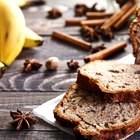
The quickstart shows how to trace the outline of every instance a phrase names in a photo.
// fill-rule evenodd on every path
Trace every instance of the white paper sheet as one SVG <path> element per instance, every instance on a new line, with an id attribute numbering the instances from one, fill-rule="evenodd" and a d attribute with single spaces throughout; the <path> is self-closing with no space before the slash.
<path id="1" fill-rule="evenodd" d="M 54 126 L 63 131 L 71 135 L 75 135 L 74 134 L 72 130 L 72 128 L 70 128 L 64 127 L 59 124 L 54 117 L 53 112 L 53 110 L 59 101 L 63 98 L 64 94 L 64 93 L 59 96 L 51 100 L 44 103 L 33 110 L 33 113 L 38 117 L 49 123 Z M 119 63 L 129 63 L 133 64 L 134 62 L 134 58 L 132 54 L 128 54 L 128 55 L 118 60 Z M 129 137 L 128 135 L 127 137 Z M 123 138 L 122 140 L 124 140 Z"/>

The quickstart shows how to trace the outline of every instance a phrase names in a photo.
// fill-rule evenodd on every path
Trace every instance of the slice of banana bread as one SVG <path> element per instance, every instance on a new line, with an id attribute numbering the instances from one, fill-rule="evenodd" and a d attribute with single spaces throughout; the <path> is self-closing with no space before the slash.
<path id="1" fill-rule="evenodd" d="M 140 9 L 139 7 L 136 11 L 136 17 L 131 23 L 129 29 L 130 36 L 133 48 L 133 54 L 135 58 L 135 62 L 136 64 L 140 64 Z"/>
<path id="2" fill-rule="evenodd" d="M 140 103 L 114 103 L 108 102 L 103 100 L 99 93 L 98 97 L 97 94 L 86 90 L 76 84 L 73 84 L 68 90 L 63 98 L 54 109 L 54 115 L 57 120 L 64 125 L 69 125 L 73 126 L 75 134 L 80 140 L 84 139 L 93 140 L 117 140 L 121 138 L 123 138 L 132 133 L 138 129 L 140 125 Z"/>
<path id="3" fill-rule="evenodd" d="M 115 61 L 107 61 L 99 60 L 97 61 L 91 62 L 81 67 L 79 71 L 78 72 L 77 83 L 81 86 L 88 89 L 92 89 L 93 91 L 102 92 L 103 95 L 107 98 L 114 102 L 133 102 L 140 101 L 140 65 L 132 64 L 120 64 Z"/>

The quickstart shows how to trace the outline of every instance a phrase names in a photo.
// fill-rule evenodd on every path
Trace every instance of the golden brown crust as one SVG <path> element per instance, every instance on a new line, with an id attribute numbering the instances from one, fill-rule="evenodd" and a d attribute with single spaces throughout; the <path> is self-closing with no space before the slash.
<path id="1" fill-rule="evenodd" d="M 88 90 L 90 89 L 90 90 L 103 94 L 101 95 L 105 97 L 104 98 L 113 102 L 132 102 L 134 103 L 140 101 L 140 92 L 139 90 L 129 91 L 125 92 L 127 91 L 122 91 L 124 90 L 115 93 L 114 91 L 114 93 L 102 92 L 100 88 L 93 79 L 88 79 L 90 78 L 82 74 L 78 71 L 78 74 L 76 83 L 80 85 L 82 87 Z"/>
<path id="2" fill-rule="evenodd" d="M 79 70 L 78 69 L 78 74 L 76 83 L 80 85 L 82 87 L 88 90 L 91 90 L 95 92 L 101 93 L 104 98 L 113 102 L 132 102 L 134 103 L 140 101 L 140 90 L 138 89 L 132 89 L 132 88 L 127 90 L 123 90 L 123 89 L 118 91 L 117 89 L 117 91 L 113 90 L 115 91 L 110 91 L 105 89 L 100 85 L 98 81 L 95 80 L 95 79 L 84 74 Z M 97 61 L 102 62 L 107 62 L 103 60 L 97 60 L 96 63 Z M 90 65 L 89 63 L 83 66 L 84 67 L 86 67 L 86 65 Z M 82 67 L 80 68 L 82 69 Z"/>
<path id="3" fill-rule="evenodd" d="M 77 84 L 73 84 L 68 90 L 63 98 L 57 106 L 56 106 L 54 110 L 54 114 L 55 118 L 63 124 L 67 125 L 67 124 L 74 127 L 74 131 L 76 135 L 79 140 L 118 140 L 118 139 L 126 137 L 128 135 L 129 135 L 134 132 L 139 128 L 140 124 L 140 103 L 137 103 L 137 109 L 138 107 L 137 115 L 136 117 L 126 123 L 121 124 L 116 126 L 112 126 L 111 128 L 106 128 L 101 130 L 97 132 L 92 131 L 92 132 L 85 129 L 82 129 L 80 122 L 82 120 L 75 120 L 68 117 L 70 116 L 66 116 L 62 114 L 61 113 L 63 112 L 59 112 L 59 108 L 62 107 L 63 107 L 63 103 L 68 99 L 69 99 L 70 95 L 72 94 L 71 89 L 72 91 L 73 87 L 78 86 Z"/>
<path id="4" fill-rule="evenodd" d="M 63 98 L 57 105 L 53 111 L 54 115 L 54 116 L 62 125 L 67 126 L 76 126 L 79 122 L 81 120 L 72 120 L 67 117 L 64 117 L 61 113 L 60 111 L 59 113 L 59 107 L 63 106 L 63 103 L 68 99 L 71 94 L 69 93 L 73 93 L 70 91 L 76 86 L 78 85 L 75 83 L 71 85 L 65 94 Z"/>
<path id="5" fill-rule="evenodd" d="M 138 19 L 134 19 L 131 23 L 129 27 L 129 32 L 132 45 L 133 49 L 133 53 L 134 57 L 136 52 L 135 51 L 135 36 L 133 30 L 134 26 L 138 23 Z"/>
<path id="6" fill-rule="evenodd" d="M 129 29 L 130 38 L 132 43 L 133 50 L 133 54 L 135 58 L 135 62 L 136 64 L 140 64 L 140 54 L 139 54 L 140 52 L 140 48 L 138 48 L 139 46 L 139 38 L 138 40 L 139 36 L 140 32 L 139 33 L 140 23 L 140 8 L 137 8 L 136 13 L 135 12 L 136 17 L 131 23 Z M 137 30 L 136 28 L 137 26 Z"/>
<path id="7" fill-rule="evenodd" d="M 116 140 L 126 137 L 126 136 L 131 134 L 137 130 L 140 126 L 140 113 L 139 111 L 138 117 L 134 119 L 126 125 L 124 124 L 125 125 L 117 126 L 115 129 L 115 127 L 111 129 L 111 128 L 103 130 L 100 131 L 100 134 L 96 134 L 93 132 L 92 134 L 91 132 L 89 133 L 83 129 L 82 130 L 78 124 L 78 126 L 74 128 L 74 130 L 78 135 L 82 135 L 84 137 L 86 138 L 84 139 L 97 140 L 95 139 L 100 140 Z"/>

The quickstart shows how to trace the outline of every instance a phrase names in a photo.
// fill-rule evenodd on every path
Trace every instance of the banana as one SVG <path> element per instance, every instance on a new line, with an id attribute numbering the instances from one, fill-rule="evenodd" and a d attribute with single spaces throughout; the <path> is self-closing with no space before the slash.
<path id="1" fill-rule="evenodd" d="M 28 1 L 26 0 L 15 0 L 15 1 L 20 8 L 24 7 L 28 5 Z"/>
<path id="2" fill-rule="evenodd" d="M 15 2 L 14 0 L 0 0 L 0 36 L 0 61 L 8 66 L 12 63 L 19 54 L 21 51 L 23 47 L 25 40 L 25 36 L 24 32 L 25 28 L 25 20 L 22 12 Z"/>
<path id="3" fill-rule="evenodd" d="M 25 41 L 24 46 L 25 48 L 37 46 L 42 45 L 43 41 L 44 41 L 43 38 L 30 29 L 26 27 L 25 30 Z"/>

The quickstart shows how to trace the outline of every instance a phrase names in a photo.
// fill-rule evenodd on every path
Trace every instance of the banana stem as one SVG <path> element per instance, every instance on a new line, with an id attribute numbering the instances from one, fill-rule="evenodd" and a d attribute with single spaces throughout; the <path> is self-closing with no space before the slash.
<path id="1" fill-rule="evenodd" d="M 1 79 L 6 70 L 6 66 L 1 62 L 0 63 L 0 77 Z"/>

